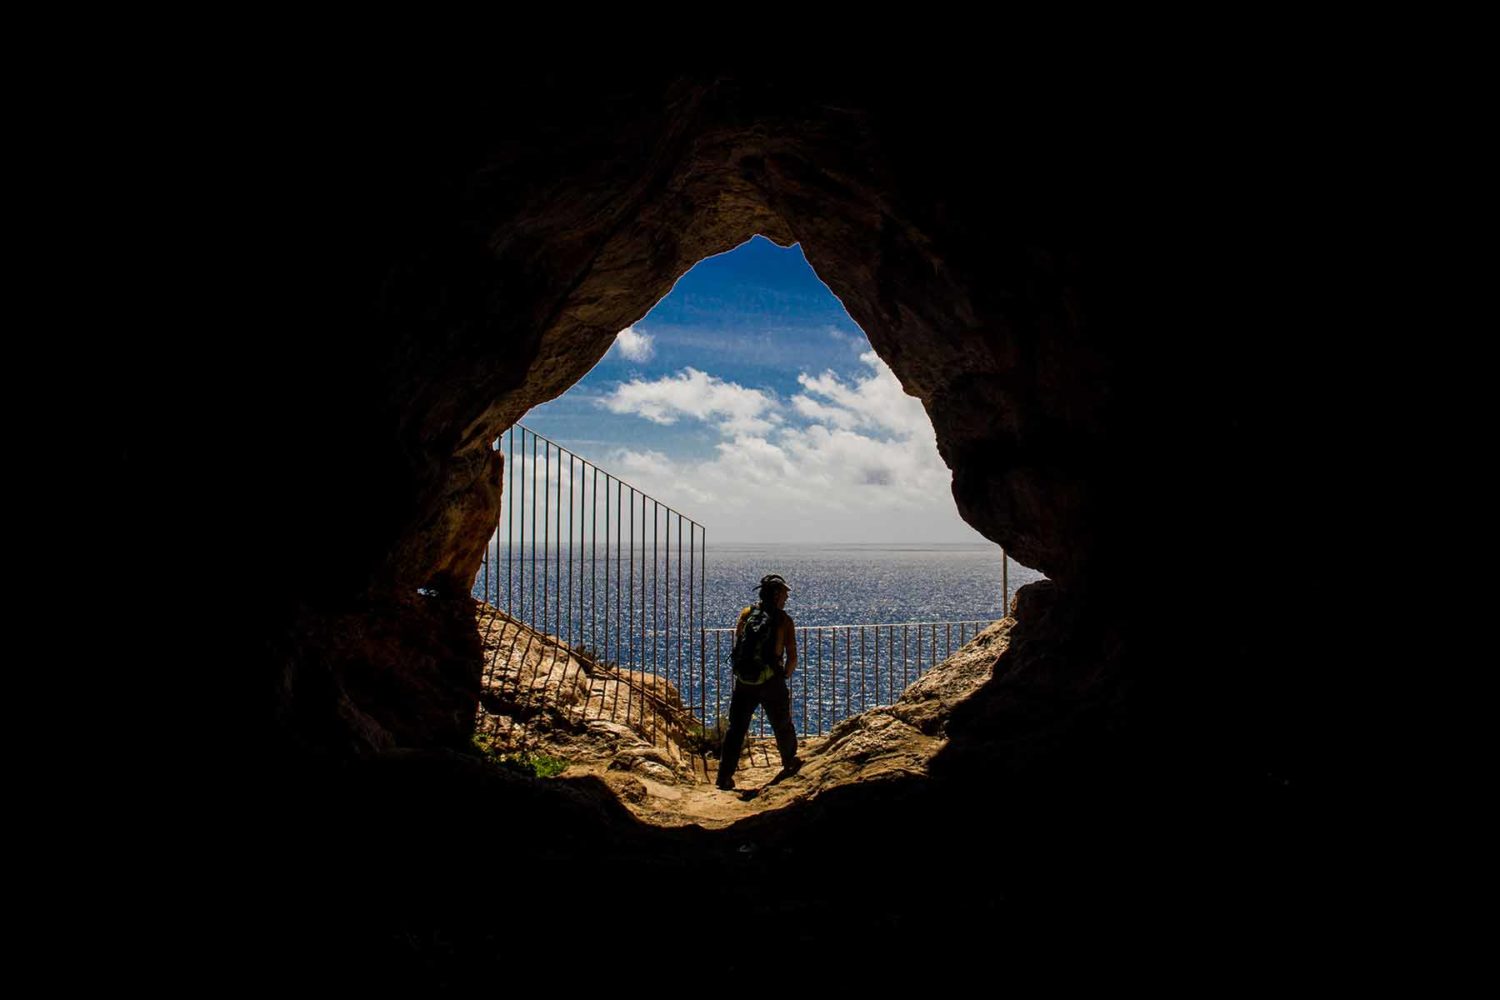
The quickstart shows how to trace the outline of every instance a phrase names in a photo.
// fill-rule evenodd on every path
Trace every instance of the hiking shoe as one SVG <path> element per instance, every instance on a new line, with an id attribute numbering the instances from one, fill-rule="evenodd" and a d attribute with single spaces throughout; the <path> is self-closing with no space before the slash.
<path id="1" fill-rule="evenodd" d="M 783 777 L 788 777 L 798 773 L 803 765 L 803 761 L 800 757 L 796 757 L 788 764 L 784 765 L 781 773 Z"/>
<path id="2" fill-rule="evenodd" d="M 721 790 L 736 790 L 736 785 L 732 778 L 719 778 L 716 782 L 716 787 Z"/>

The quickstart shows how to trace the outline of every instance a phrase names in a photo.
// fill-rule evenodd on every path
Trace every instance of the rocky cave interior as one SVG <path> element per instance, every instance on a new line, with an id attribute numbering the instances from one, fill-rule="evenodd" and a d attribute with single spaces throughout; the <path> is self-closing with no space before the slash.
<path id="1" fill-rule="evenodd" d="M 1275 240 L 1286 191 L 1238 183 L 1253 165 L 1218 155 L 1238 143 L 1165 102 L 1130 111 L 1098 95 L 997 95 L 978 70 L 919 80 L 845 71 L 516 71 L 474 88 L 374 87 L 338 102 L 335 117 L 290 116 L 284 134 L 297 150 L 274 177 L 280 211 L 300 229 L 280 247 L 254 337 L 217 412 L 240 443 L 235 508 L 249 511 L 236 544 L 250 682 L 267 713 L 245 756 L 254 776 L 239 799 L 237 829 L 251 845 L 241 885 L 281 913 L 254 945 L 265 954 L 390 977 L 486 977 L 525 961 L 529 928 L 546 927 L 622 949 L 632 914 L 655 915 L 646 946 L 686 968 L 745 969 L 747 956 L 716 945 L 727 913 L 747 913 L 809 963 L 890 940 L 924 941 L 952 965 L 983 965 L 990 941 L 1063 922 L 1124 927 L 1208 912 L 1261 922 L 1296 886 L 1297 654 L 1278 651 L 1251 621 L 1260 590 L 1246 556 L 1292 538 L 1265 482 L 1292 427 L 1259 402 L 1283 374 L 1256 349 L 1265 332 L 1243 288 Z M 932 421 L 964 520 L 1051 581 L 1022 591 L 1014 641 L 992 681 L 948 720 L 949 744 L 927 778 L 829 796 L 724 833 L 645 828 L 606 798 L 486 773 L 450 750 L 470 735 L 480 668 L 468 591 L 502 496 L 491 439 L 533 405 L 563 393 L 696 262 L 758 234 L 803 252 Z"/>

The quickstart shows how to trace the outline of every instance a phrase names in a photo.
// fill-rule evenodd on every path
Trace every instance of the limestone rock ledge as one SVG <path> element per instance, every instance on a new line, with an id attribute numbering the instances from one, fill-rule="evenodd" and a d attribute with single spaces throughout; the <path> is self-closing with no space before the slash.
<path id="1" fill-rule="evenodd" d="M 497 750 L 539 750 L 582 764 L 602 764 L 611 770 L 640 774 L 665 784 L 692 779 L 695 772 L 690 730 L 695 723 L 676 687 L 663 677 L 602 662 L 589 651 L 536 630 L 483 602 L 475 602 L 475 621 L 484 660 L 476 730 Z"/>
<path id="2" fill-rule="evenodd" d="M 998 660 L 1008 647 L 1015 619 L 1008 617 L 994 623 L 910 685 L 892 705 L 876 707 L 836 724 L 824 743 L 803 755 L 806 762 L 799 774 L 766 788 L 761 797 L 763 807 L 772 807 L 815 795 L 832 787 L 926 774 L 931 760 L 947 745 L 946 724 L 953 710 L 989 682 Z"/>

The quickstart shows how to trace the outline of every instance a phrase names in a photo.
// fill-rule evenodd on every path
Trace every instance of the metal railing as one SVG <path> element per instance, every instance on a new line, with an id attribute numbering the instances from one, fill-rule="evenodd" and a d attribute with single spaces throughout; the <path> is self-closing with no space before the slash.
<path id="1" fill-rule="evenodd" d="M 702 629 L 706 536 L 705 526 L 575 453 L 517 424 L 491 444 L 504 457 L 503 501 L 473 589 L 476 596 L 528 627 L 524 649 L 514 640 L 486 666 L 485 683 L 490 685 L 504 666 L 521 678 L 515 659 L 537 653 L 548 661 L 547 675 L 535 687 L 547 690 L 559 663 L 566 674 L 569 657 L 625 689 L 624 719 L 654 732 L 665 728 L 668 717 L 679 712 L 673 694 L 690 687 L 695 658 L 703 668 Z M 573 717 L 620 718 L 618 686 L 610 699 L 587 699 Z"/>

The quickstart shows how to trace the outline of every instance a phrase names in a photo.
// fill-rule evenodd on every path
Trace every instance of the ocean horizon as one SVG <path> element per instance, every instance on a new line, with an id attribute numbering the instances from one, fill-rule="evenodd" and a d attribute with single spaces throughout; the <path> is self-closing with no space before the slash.
<path id="1" fill-rule="evenodd" d="M 948 621 L 992 621 L 1004 616 L 1000 547 L 989 543 L 951 542 L 715 543 L 704 552 L 634 552 L 601 558 L 544 548 L 509 547 L 502 542 L 490 550 L 495 573 L 489 579 L 489 600 L 525 620 L 544 617 L 551 621 L 570 608 L 587 620 L 614 613 L 616 594 L 623 606 L 630 596 L 621 578 L 634 581 L 636 593 L 670 601 L 675 621 L 679 593 L 694 606 L 682 609 L 683 624 L 698 620 L 703 628 L 732 627 L 741 608 L 755 600 L 755 589 L 762 575 L 779 572 L 792 588 L 785 610 L 801 626 Z M 1045 576 L 1010 559 L 1008 565 L 1009 594 Z M 484 570 L 475 579 L 474 596 L 484 597 Z"/>

